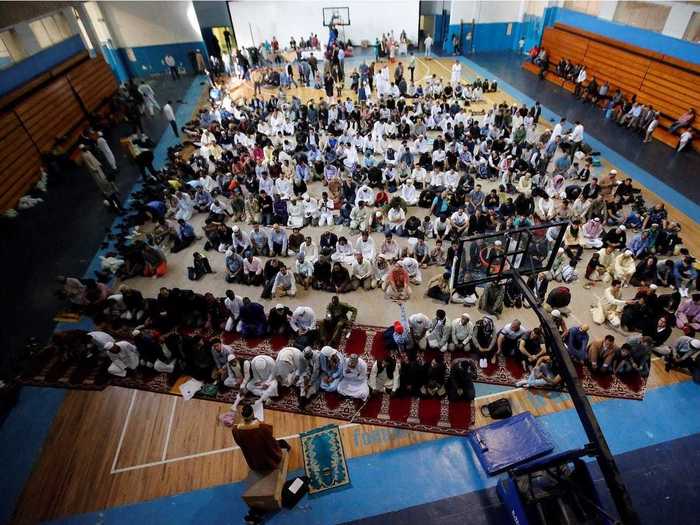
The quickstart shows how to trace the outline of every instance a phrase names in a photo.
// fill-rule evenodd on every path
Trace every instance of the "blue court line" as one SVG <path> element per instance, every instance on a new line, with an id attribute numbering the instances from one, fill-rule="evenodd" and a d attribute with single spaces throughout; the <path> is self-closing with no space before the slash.
<path id="1" fill-rule="evenodd" d="M 0 464 L 8 475 L 0 476 L 0 523 L 8 523 L 23 489 L 39 456 L 54 419 L 66 395 L 66 390 L 57 388 L 23 387 L 20 391 L 18 402 L 0 428 Z M 203 88 L 200 84 L 207 78 L 200 75 L 193 80 L 176 112 L 177 122 L 182 123 L 189 121 L 195 109 Z M 166 126 L 154 151 L 154 165 L 158 170 L 166 163 L 168 148 L 178 143 L 170 127 Z M 81 317 L 77 323 L 59 322 L 54 331 L 76 329 L 92 330 L 95 326 L 91 319 Z M 99 256 L 113 250 L 111 241 L 108 247 L 97 251 L 83 277 L 92 277 L 94 271 L 101 269 Z M 112 224 L 111 233 L 116 232 L 116 227 L 124 220 L 119 216 Z M 132 188 L 127 198 L 142 187 L 142 183 L 136 182 Z"/>
<path id="2" fill-rule="evenodd" d="M 348 463 L 353 488 L 332 495 L 302 500 L 295 509 L 282 511 L 269 519 L 268 523 L 282 525 L 339 523 L 394 511 L 492 487 L 499 478 L 486 475 L 465 439 L 455 437 L 392 450 L 373 455 L 350 459 Z M 695 434 L 700 433 L 700 420 L 697 416 L 700 388 L 690 381 L 649 390 L 643 401 L 611 399 L 593 405 L 594 411 L 607 437 L 610 448 L 616 455 Z M 59 519 L 53 523 L 69 525 L 86 525 L 98 522 L 104 525 L 143 521 L 156 524 L 187 523 L 203 520 L 212 523 L 236 522 L 247 511 L 240 498 L 246 483 L 240 482 L 81 515 Z M 583 445 L 587 440 L 575 411 L 571 409 L 537 418 L 557 446 L 556 451 L 567 450 Z"/>
<path id="3" fill-rule="evenodd" d="M 599 151 L 612 164 L 622 170 L 641 183 L 663 200 L 675 207 L 697 223 L 700 222 L 700 206 L 681 193 L 669 186 L 607 146 L 586 132 L 585 137 L 586 142 L 595 150 Z M 533 105 L 535 100 L 503 80 L 489 70 L 464 57 L 458 57 L 462 62 L 482 76 L 497 79 L 499 87 L 515 98 L 529 105 Z M 542 116 L 548 120 L 558 122 L 561 117 L 543 105 L 542 110 Z"/>

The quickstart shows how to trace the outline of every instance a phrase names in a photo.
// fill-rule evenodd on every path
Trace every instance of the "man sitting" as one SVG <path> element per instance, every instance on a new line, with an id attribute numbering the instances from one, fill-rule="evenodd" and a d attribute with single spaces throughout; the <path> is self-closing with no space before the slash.
<path id="1" fill-rule="evenodd" d="M 320 370 L 320 388 L 327 392 L 333 392 L 337 391 L 338 386 L 343 376 L 345 365 L 345 359 L 343 355 L 335 349 L 329 346 L 325 346 L 321 349 L 319 358 Z"/>
<path id="2" fill-rule="evenodd" d="M 471 401 L 475 398 L 475 390 L 473 381 L 477 378 L 477 372 L 473 362 L 466 358 L 460 358 L 452 361 L 447 387 L 447 392 L 448 398 L 451 402 L 460 400 Z"/>
<path id="3" fill-rule="evenodd" d="M 615 337 L 609 334 L 602 339 L 593 340 L 590 344 L 588 350 L 588 359 L 590 367 L 593 371 L 599 371 L 602 373 L 611 373 L 613 363 L 619 350 L 615 343 Z"/>
<path id="4" fill-rule="evenodd" d="M 357 309 L 351 305 L 340 301 L 338 296 L 333 296 L 327 308 L 327 313 L 325 318 L 319 323 L 320 336 L 324 344 L 329 345 L 337 343 L 343 331 L 351 327 L 357 316 Z M 350 334 L 348 331 L 348 338 Z"/>
<path id="5" fill-rule="evenodd" d="M 390 355 L 383 359 L 376 361 L 371 371 L 368 383 L 372 393 L 386 393 L 393 396 L 397 394 L 400 388 L 401 362 Z"/>
<path id="6" fill-rule="evenodd" d="M 108 371 L 111 374 L 120 377 L 126 377 L 128 370 L 135 370 L 139 365 L 140 357 L 136 347 L 132 344 L 126 341 L 121 341 L 117 342 L 108 342 L 103 346 L 106 352 L 111 361 Z"/>
<path id="7" fill-rule="evenodd" d="M 500 330 L 496 339 L 496 351 L 491 359 L 491 363 L 495 365 L 498 355 L 500 354 L 506 357 L 514 357 L 517 352 L 520 339 L 522 337 L 527 333 L 527 329 L 523 326 L 519 320 L 516 319 L 509 323 L 508 323 Z"/>
<path id="8" fill-rule="evenodd" d="M 366 401 L 369 396 L 369 391 L 366 362 L 356 354 L 353 354 L 347 358 L 343 367 L 342 376 L 338 384 L 337 389 L 338 394 L 349 397 Z"/>

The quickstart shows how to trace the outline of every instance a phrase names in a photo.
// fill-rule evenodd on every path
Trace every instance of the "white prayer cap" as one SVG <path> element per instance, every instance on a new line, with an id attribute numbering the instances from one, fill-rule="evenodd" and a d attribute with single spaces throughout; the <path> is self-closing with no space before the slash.
<path id="1" fill-rule="evenodd" d="M 380 217 L 382 216 L 382 212 L 380 211 L 378 211 L 375 213 L 376 217 Z"/>
<path id="2" fill-rule="evenodd" d="M 283 304 L 279 303 L 277 305 L 276 303 L 275 309 L 278 309 L 283 310 L 285 308 Z"/>
<path id="3" fill-rule="evenodd" d="M 611 169 L 613 170 L 610 170 L 609 174 L 613 175 L 617 175 L 617 173 L 618 173 L 616 169 Z"/>
<path id="4" fill-rule="evenodd" d="M 502 241 L 498 240 L 496 240 L 494 244 L 497 246 L 501 246 L 502 245 Z"/>
<path id="5" fill-rule="evenodd" d="M 110 341 L 111 342 L 107 342 L 104 346 L 104 350 L 109 351 L 113 349 L 115 345 L 115 343 Z"/>
<path id="6" fill-rule="evenodd" d="M 700 339 L 692 339 L 690 342 L 690 346 L 694 348 L 695 349 L 700 349 Z"/>
<path id="7" fill-rule="evenodd" d="M 560 318 L 561 316 L 561 312 L 557 309 L 555 309 L 551 311 L 551 316 L 555 318 Z"/>
<path id="8" fill-rule="evenodd" d="M 560 247 L 558 250 L 558 254 L 563 254 L 565 251 L 565 249 Z"/>
<path id="9" fill-rule="evenodd" d="M 627 250 L 623 253 L 627 256 L 633 256 L 633 252 L 629 250 Z"/>
<path id="10" fill-rule="evenodd" d="M 598 217 L 594 217 L 593 220 L 595 222 L 600 222 L 600 218 Z"/>
<path id="11" fill-rule="evenodd" d="M 655 284 L 651 284 L 650 287 L 651 290 L 654 290 L 658 289 L 658 286 Z"/>
<path id="12" fill-rule="evenodd" d="M 227 362 L 230 362 L 234 360 L 235 359 L 235 355 L 231 353 L 227 355 Z"/>
<path id="13" fill-rule="evenodd" d="M 468 313 L 464 313 L 462 314 L 461 315 L 462 319 L 465 319 L 470 320 L 470 315 Z"/>
<path id="14" fill-rule="evenodd" d="M 626 227 L 624 225 L 620 225 L 619 228 L 622 231 L 626 231 Z"/>
<path id="15" fill-rule="evenodd" d="M 240 228 L 236 225 L 235 224 L 232 228 L 232 230 L 235 234 L 236 233 L 240 231 Z"/>
<path id="16" fill-rule="evenodd" d="M 134 329 L 132 333 L 132 336 L 136 337 L 140 335 L 141 335 L 141 331 L 138 329 Z"/>
<path id="17" fill-rule="evenodd" d="M 229 257 L 233 255 L 233 251 L 229 248 L 230 249 L 227 249 L 225 253 L 225 257 Z"/>
<path id="18" fill-rule="evenodd" d="M 302 196 L 303 200 L 304 198 L 305 200 L 310 198 L 309 194 L 308 193 L 304 193 Z"/>

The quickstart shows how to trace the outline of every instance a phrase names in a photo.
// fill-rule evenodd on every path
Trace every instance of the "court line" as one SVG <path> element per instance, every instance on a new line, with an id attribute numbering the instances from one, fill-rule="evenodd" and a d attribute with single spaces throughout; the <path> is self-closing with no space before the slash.
<path id="1" fill-rule="evenodd" d="M 134 390 L 131 399 L 125 419 L 120 437 L 119 439 L 112 466 L 111 473 L 113 473 L 116 471 L 116 467 L 121 449 L 123 445 L 128 424 L 135 402 L 136 397 L 138 390 Z"/>
<path id="2" fill-rule="evenodd" d="M 174 417 L 176 409 L 178 398 L 176 395 L 173 400 L 170 417 L 169 419 L 165 441 L 162 456 L 162 460 L 166 460 L 167 450 L 169 445 Z"/>
<path id="3" fill-rule="evenodd" d="M 113 468 L 110 474 L 117 474 L 137 470 L 173 463 L 191 459 L 193 459 L 237 450 L 241 447 L 235 446 L 198 453 L 146 463 L 117 469 Z M 276 439 L 290 440 L 299 438 L 300 434 L 292 434 L 294 435 L 284 436 Z M 341 429 L 348 428 L 360 425 L 356 423 L 349 423 L 338 426 Z"/>
<path id="4" fill-rule="evenodd" d="M 172 458 L 166 459 L 165 454 L 168 446 L 174 412 L 175 402 L 174 402 L 167 434 L 166 437 L 166 444 L 164 451 L 163 459 L 162 460 L 116 469 L 116 462 L 117 458 L 115 455 L 115 461 L 110 474 L 116 474 L 158 466 L 177 462 L 192 459 L 238 450 L 240 447 L 234 446 Z M 516 387 L 505 391 L 476 397 L 474 401 L 477 401 L 510 394 L 510 393 L 525 389 L 520 387 Z M 339 426 L 340 430 L 361 425 L 357 423 L 348 423 Z M 279 439 L 290 440 L 300 438 L 299 434 L 295 434 L 278 438 Z M 121 442 L 125 433 L 126 425 L 125 423 L 118 451 L 121 447 Z M 127 423 L 130 412 L 133 406 L 130 406 L 129 414 L 127 416 Z M 173 399 L 177 401 L 177 397 Z"/>

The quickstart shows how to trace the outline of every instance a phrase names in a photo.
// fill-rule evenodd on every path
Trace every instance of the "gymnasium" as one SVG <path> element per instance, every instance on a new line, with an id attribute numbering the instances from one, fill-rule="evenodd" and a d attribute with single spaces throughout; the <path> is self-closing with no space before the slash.
<path id="1" fill-rule="evenodd" d="M 700 1 L 546 0 L 190 0 L 186 1 L 0 1 L 0 249 L 4 279 L 0 304 L 0 522 L 11 524 L 240 523 L 301 524 L 696 524 L 700 488 L 700 119 Z"/>

